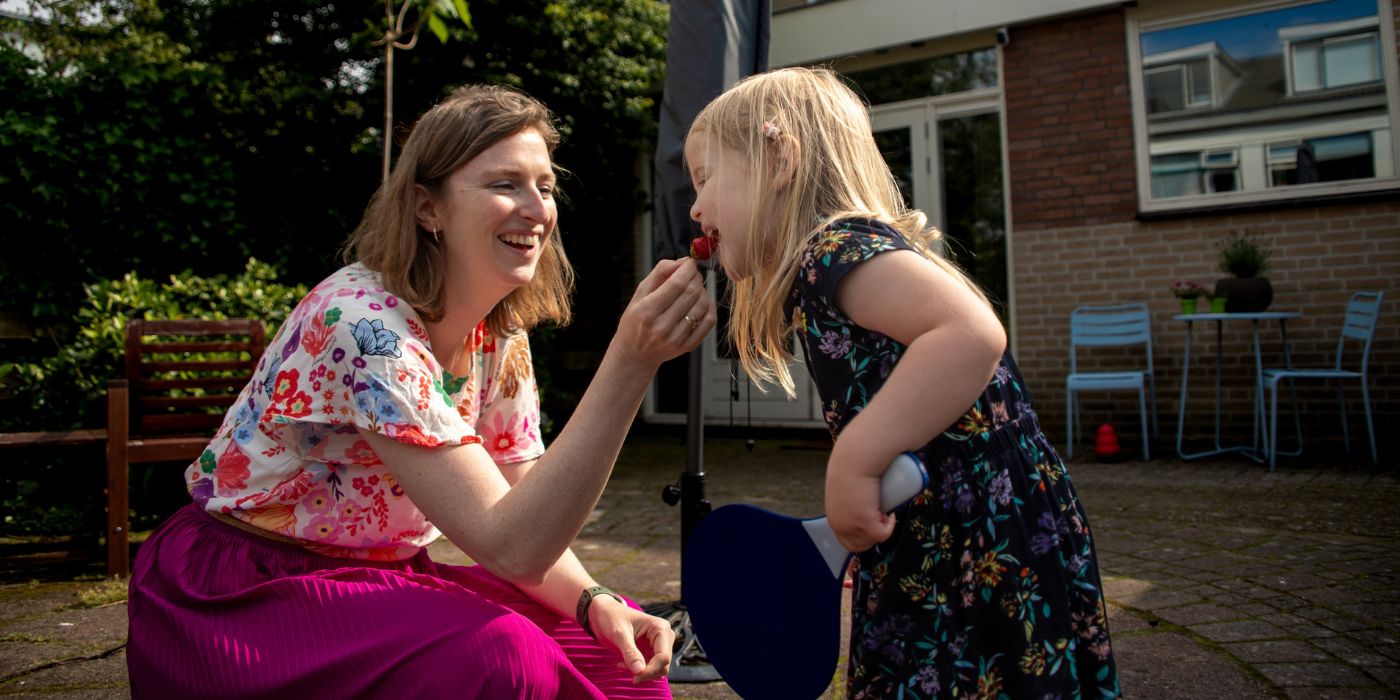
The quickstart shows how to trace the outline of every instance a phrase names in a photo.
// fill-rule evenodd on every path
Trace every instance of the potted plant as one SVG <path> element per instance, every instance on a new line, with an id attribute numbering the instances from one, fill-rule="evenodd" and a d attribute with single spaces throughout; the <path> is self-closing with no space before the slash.
<path id="1" fill-rule="evenodd" d="M 1197 299 L 1205 294 L 1205 288 L 1194 281 L 1180 280 L 1173 283 L 1170 288 L 1173 295 L 1179 300 L 1183 314 L 1194 314 L 1197 310 Z"/>
<path id="2" fill-rule="evenodd" d="M 1220 270 L 1232 276 L 1216 281 L 1212 297 L 1226 297 L 1225 310 L 1232 313 L 1265 311 L 1272 301 L 1273 291 L 1270 281 L 1264 275 L 1268 271 L 1270 252 L 1258 239 L 1255 229 L 1248 228 L 1240 230 L 1232 230 L 1227 238 L 1218 244 Z"/>

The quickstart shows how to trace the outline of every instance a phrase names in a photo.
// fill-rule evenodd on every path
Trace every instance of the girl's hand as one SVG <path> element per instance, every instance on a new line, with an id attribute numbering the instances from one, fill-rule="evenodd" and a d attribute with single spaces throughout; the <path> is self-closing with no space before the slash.
<path id="1" fill-rule="evenodd" d="M 607 595 L 594 598 L 587 619 L 598 640 L 618 651 L 622 659 L 617 666 L 632 673 L 634 685 L 665 676 L 669 670 L 675 638 L 674 630 L 667 621 L 635 609 Z"/>
<path id="2" fill-rule="evenodd" d="M 652 370 L 664 362 L 696 347 L 715 324 L 716 314 L 703 284 L 703 277 L 693 260 L 686 258 L 679 260 L 661 260 L 641 283 L 623 314 L 609 351 L 620 353 L 624 359 Z"/>
<path id="3" fill-rule="evenodd" d="M 861 552 L 889 538 L 894 531 L 895 517 L 881 511 L 879 504 L 881 471 L 871 475 L 861 473 L 860 467 L 840 458 L 840 450 L 834 450 L 827 467 L 825 485 L 825 508 L 829 523 L 839 543 L 850 552 Z"/>

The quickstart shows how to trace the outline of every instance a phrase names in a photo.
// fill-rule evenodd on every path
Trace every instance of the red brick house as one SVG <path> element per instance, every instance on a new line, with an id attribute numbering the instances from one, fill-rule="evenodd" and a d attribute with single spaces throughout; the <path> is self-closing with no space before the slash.
<path id="1" fill-rule="evenodd" d="M 1331 363 L 1347 299 L 1354 290 L 1386 290 L 1370 366 L 1370 387 L 1383 463 L 1396 464 L 1400 429 L 1400 238 L 1400 92 L 1395 0 L 1152 2 L 928 3 L 917 0 L 778 0 L 773 7 L 771 65 L 828 65 L 846 74 L 871 102 L 874 129 L 908 198 L 949 234 L 950 251 L 996 298 L 1047 431 L 1063 446 L 1070 312 L 1083 304 L 1144 302 L 1151 307 L 1160 430 L 1153 455 L 1173 455 L 1186 333 L 1169 285 L 1185 278 L 1209 287 L 1220 277 L 1217 245 L 1232 232 L 1249 231 L 1271 251 L 1272 310 L 1301 311 L 1286 327 L 1294 365 Z M 1248 440 L 1254 375 L 1248 323 L 1230 321 L 1223 338 L 1226 439 Z M 1185 435 L 1196 442 L 1210 430 L 1215 324 L 1197 323 Z M 1312 383 L 1299 386 L 1308 437 L 1313 446 L 1340 438 L 1333 387 Z M 1138 437 L 1136 397 L 1128 394 L 1085 394 L 1085 423 L 1113 422 L 1128 445 Z M 1365 447 L 1360 391 L 1352 384 L 1346 392 L 1354 449 Z M 1261 325 L 1264 366 L 1283 364 L 1278 326 Z M 813 424 L 819 416 L 801 402 L 787 402 L 794 419 L 755 417 L 755 422 Z M 721 422 L 727 391 L 715 381 L 708 416 Z M 727 382 L 728 364 L 716 356 L 714 375 Z M 1098 354 L 1104 367 L 1124 358 Z M 666 418 L 653 399 L 648 414 Z"/>

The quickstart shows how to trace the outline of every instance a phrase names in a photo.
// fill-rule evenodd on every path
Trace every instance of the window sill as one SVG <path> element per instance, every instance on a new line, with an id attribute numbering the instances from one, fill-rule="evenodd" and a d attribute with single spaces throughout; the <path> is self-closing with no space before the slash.
<path id="1" fill-rule="evenodd" d="M 1164 210 L 1139 210 L 1135 218 L 1140 221 L 1155 221 L 1226 214 L 1246 213 L 1262 211 L 1293 210 L 1320 207 L 1395 201 L 1400 184 L 1393 183 L 1387 188 L 1368 191 L 1317 195 L 1258 201 L 1203 204 Z"/>

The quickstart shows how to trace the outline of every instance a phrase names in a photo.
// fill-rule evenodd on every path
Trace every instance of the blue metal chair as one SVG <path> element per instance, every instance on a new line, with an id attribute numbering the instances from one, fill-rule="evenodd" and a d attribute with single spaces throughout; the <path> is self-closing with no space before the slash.
<path id="1" fill-rule="evenodd" d="M 1277 416 L 1279 383 L 1287 379 L 1291 390 L 1295 379 L 1336 380 L 1344 444 L 1350 453 L 1350 445 L 1344 388 L 1346 380 L 1358 380 L 1361 388 L 1372 461 L 1378 464 L 1378 458 L 1367 374 L 1372 343 L 1380 312 L 1383 292 L 1354 292 L 1348 304 L 1333 366 L 1329 368 L 1270 368 L 1263 371 L 1263 385 L 1268 398 L 1269 409 L 1268 426 L 1268 450 L 1270 471 L 1276 467 L 1278 425 Z M 1343 352 L 1348 340 L 1362 342 L 1359 370 L 1343 370 Z M 1302 437 L 1301 422 L 1295 392 L 1294 397 L 1295 428 L 1297 443 L 1296 449 L 1281 454 L 1296 455 L 1302 452 Z"/>
<path id="2" fill-rule="evenodd" d="M 1144 303 L 1103 306 L 1080 306 L 1071 313 L 1070 372 L 1066 381 L 1067 441 L 1066 458 L 1072 458 L 1074 445 L 1080 440 L 1079 402 L 1078 395 L 1082 391 L 1134 390 L 1138 391 L 1141 416 L 1143 460 L 1150 459 L 1149 437 L 1157 432 L 1157 416 L 1155 408 L 1155 387 L 1149 310 Z M 1135 346 L 1139 344 L 1145 345 L 1146 367 L 1141 370 L 1080 372 L 1077 367 L 1077 349 L 1083 347 Z M 1147 429 L 1150 414 L 1152 430 Z"/>

